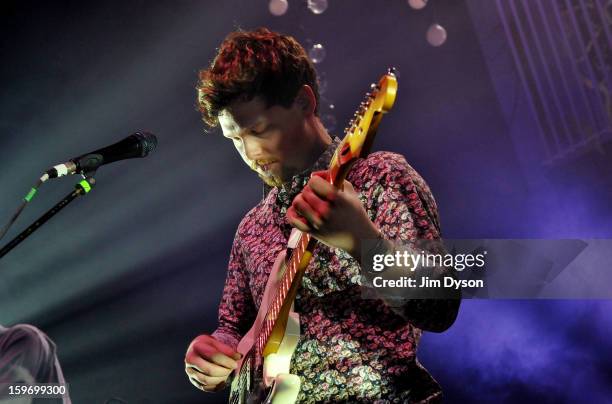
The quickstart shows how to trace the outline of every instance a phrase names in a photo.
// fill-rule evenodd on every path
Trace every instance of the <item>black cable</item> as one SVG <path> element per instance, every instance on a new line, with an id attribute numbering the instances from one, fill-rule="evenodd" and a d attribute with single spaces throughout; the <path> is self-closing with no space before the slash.
<path id="1" fill-rule="evenodd" d="M 36 183 L 30 190 L 27 195 L 23 197 L 22 202 L 7 224 L 5 225 L 0 233 L 0 241 L 5 235 L 9 229 L 20 215 L 24 209 L 27 204 L 32 200 L 37 192 L 40 185 L 48 179 L 48 174 L 44 174 Z"/>

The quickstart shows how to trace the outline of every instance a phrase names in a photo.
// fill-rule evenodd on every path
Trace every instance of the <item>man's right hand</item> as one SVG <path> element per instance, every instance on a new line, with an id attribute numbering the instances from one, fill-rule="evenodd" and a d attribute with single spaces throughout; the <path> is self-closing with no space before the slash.
<path id="1" fill-rule="evenodd" d="M 193 385 L 202 390 L 210 392 L 217 391 L 223 388 L 228 377 L 233 370 L 237 368 L 237 361 L 242 355 L 227 345 L 208 335 L 200 335 L 193 340 L 189 346 L 185 356 L 185 370 L 190 381 Z"/>

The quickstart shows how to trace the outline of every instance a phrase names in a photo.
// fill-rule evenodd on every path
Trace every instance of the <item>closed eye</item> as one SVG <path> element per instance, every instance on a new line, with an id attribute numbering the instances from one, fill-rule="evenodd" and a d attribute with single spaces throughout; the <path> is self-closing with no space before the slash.
<path id="1" fill-rule="evenodd" d="M 265 134 L 268 129 L 268 126 L 262 126 L 264 127 L 259 126 L 261 127 L 252 128 L 250 129 L 250 133 L 255 136 L 260 136 L 264 134 Z"/>

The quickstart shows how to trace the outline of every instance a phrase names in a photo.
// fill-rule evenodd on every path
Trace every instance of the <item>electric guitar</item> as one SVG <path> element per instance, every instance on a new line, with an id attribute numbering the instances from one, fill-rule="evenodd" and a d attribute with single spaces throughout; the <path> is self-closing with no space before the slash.
<path id="1" fill-rule="evenodd" d="M 277 258 L 269 277 L 255 322 L 251 328 L 238 344 L 237 351 L 242 354 L 232 381 L 229 402 L 233 404 L 261 403 L 272 404 L 294 404 L 301 388 L 299 376 L 289 373 L 290 361 L 300 337 L 299 314 L 293 311 L 293 303 L 317 241 L 308 234 L 294 230 L 288 244 L 293 250 L 288 258 L 284 250 Z M 393 68 L 386 73 L 377 84 L 373 84 L 349 125 L 344 131 L 345 136 L 337 148 L 329 166 L 329 179 L 331 184 L 340 189 L 351 167 L 357 159 L 367 156 L 383 115 L 391 109 L 396 98 L 397 82 Z"/>

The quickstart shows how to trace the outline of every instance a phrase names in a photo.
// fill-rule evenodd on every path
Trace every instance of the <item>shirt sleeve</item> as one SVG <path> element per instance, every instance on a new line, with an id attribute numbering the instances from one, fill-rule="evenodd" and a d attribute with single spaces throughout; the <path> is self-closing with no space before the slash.
<path id="1" fill-rule="evenodd" d="M 406 161 L 403 156 L 393 153 L 377 153 L 370 167 L 374 166 L 372 182 L 374 187 L 369 194 L 373 196 L 370 206 L 370 216 L 390 246 L 401 244 L 413 247 L 418 240 L 439 240 L 441 233 L 437 206 L 429 187 L 423 179 Z M 418 328 L 430 331 L 443 331 L 452 325 L 457 315 L 460 298 L 451 299 L 406 299 L 392 306 L 395 311 Z M 439 269 L 438 276 L 445 275 L 444 269 Z"/>
<path id="2" fill-rule="evenodd" d="M 374 222 L 382 232 L 386 239 L 410 243 L 420 239 L 440 239 L 440 227 L 437 206 L 429 187 L 419 174 L 409 165 L 402 156 L 394 153 L 384 153 L 385 157 L 384 162 L 376 174 L 373 194 L 377 196 L 372 205 Z"/>
<path id="3" fill-rule="evenodd" d="M 235 349 L 243 335 L 247 332 L 255 318 L 256 314 L 256 310 L 250 290 L 249 285 L 249 277 L 244 264 L 244 258 L 242 253 L 239 232 L 237 232 L 232 246 L 224 289 L 218 311 L 218 328 L 211 334 L 214 338 L 226 344 Z"/>

